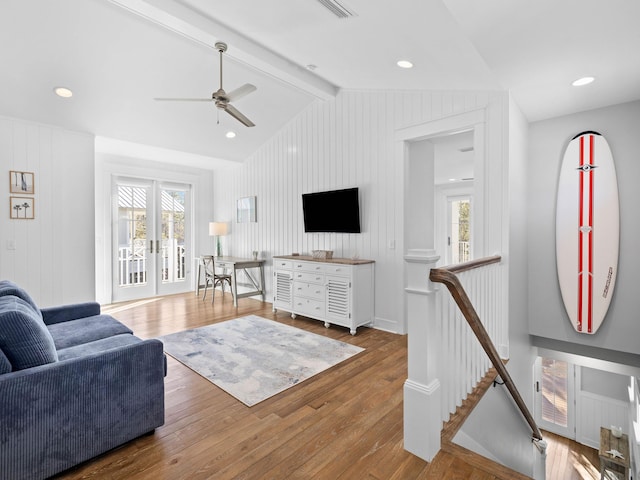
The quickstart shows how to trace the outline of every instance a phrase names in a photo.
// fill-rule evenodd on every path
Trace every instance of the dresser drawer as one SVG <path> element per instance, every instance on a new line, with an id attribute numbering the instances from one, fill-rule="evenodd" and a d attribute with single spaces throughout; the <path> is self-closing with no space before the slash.
<path id="1" fill-rule="evenodd" d="M 296 271 L 294 274 L 293 279 L 296 281 L 311 283 L 318 283 L 323 284 L 325 280 L 324 274 L 320 273 L 309 272 Z"/>
<path id="2" fill-rule="evenodd" d="M 323 318 L 325 314 L 325 306 L 323 300 L 315 300 L 303 298 L 297 298 L 296 296 L 294 303 L 294 310 L 302 315 L 306 315 Z"/>
<path id="3" fill-rule="evenodd" d="M 292 269 L 293 267 L 293 262 L 289 260 L 287 260 L 275 259 L 273 263 L 274 268 L 277 269 Z"/>
<path id="4" fill-rule="evenodd" d="M 304 271 L 309 272 L 324 273 L 327 265 L 319 263 L 313 262 L 294 262 L 293 267 L 294 271 Z"/>
<path id="5" fill-rule="evenodd" d="M 327 274 L 343 276 L 350 276 L 352 271 L 351 266 L 347 265 L 336 264 L 326 265 L 326 270 L 325 270 Z"/>
<path id="6" fill-rule="evenodd" d="M 303 297 L 308 297 L 314 299 L 320 300 L 324 302 L 325 292 L 325 288 L 323 284 L 313 284 L 295 281 L 294 284 L 294 298 Z"/>

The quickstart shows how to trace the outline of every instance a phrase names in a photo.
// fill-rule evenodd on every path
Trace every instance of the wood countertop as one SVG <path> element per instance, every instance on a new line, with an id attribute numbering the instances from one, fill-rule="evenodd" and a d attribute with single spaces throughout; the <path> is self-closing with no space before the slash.
<path id="1" fill-rule="evenodd" d="M 305 261 L 327 263 L 337 264 L 354 265 L 358 265 L 374 263 L 376 262 L 373 260 L 361 259 L 339 258 L 323 259 L 313 258 L 312 256 L 304 255 L 280 255 L 272 257 L 275 259 L 280 259 Z"/>

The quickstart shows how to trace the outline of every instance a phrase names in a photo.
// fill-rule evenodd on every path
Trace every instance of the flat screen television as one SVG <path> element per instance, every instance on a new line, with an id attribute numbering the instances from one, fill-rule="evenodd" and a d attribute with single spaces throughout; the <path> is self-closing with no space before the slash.
<path id="1" fill-rule="evenodd" d="M 345 189 L 302 194 L 302 200 L 305 232 L 360 233 L 359 196 L 358 187 Z"/>

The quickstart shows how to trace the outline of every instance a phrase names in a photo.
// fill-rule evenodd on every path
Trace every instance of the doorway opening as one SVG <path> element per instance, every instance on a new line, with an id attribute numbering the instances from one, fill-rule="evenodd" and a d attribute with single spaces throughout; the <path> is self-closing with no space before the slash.
<path id="1" fill-rule="evenodd" d="M 474 147 L 474 134 L 473 130 L 440 136 L 430 139 L 434 146 L 435 173 L 434 178 L 436 197 L 436 212 L 435 247 L 441 258 L 439 264 L 444 265 L 452 265 L 468 261 L 474 258 L 474 175 L 475 152 Z"/>

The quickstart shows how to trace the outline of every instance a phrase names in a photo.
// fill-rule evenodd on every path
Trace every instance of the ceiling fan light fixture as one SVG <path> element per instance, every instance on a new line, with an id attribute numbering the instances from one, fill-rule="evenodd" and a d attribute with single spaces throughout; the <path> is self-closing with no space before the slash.
<path id="1" fill-rule="evenodd" d="M 595 80 L 595 78 L 591 76 L 585 76 L 587 77 L 582 77 L 572 82 L 572 86 L 577 86 L 575 87 L 587 85 L 591 83 Z"/>
<path id="2" fill-rule="evenodd" d="M 216 42 L 215 46 L 219 53 L 220 57 L 220 80 L 218 90 L 213 93 L 210 98 L 155 98 L 155 100 L 166 101 L 184 101 L 207 102 L 213 102 L 218 109 L 224 111 L 247 127 L 252 127 L 256 125 L 230 103 L 239 99 L 258 89 L 252 84 L 245 84 L 231 92 L 226 93 L 223 87 L 223 54 L 227 49 L 227 45 L 222 42 Z"/>
<path id="3" fill-rule="evenodd" d="M 73 96 L 73 92 L 68 88 L 59 86 L 53 89 L 54 93 L 58 96 L 62 98 L 70 98 Z"/>
<path id="4" fill-rule="evenodd" d="M 413 63 L 407 60 L 400 60 L 398 61 L 397 62 L 397 66 L 401 68 L 408 69 L 412 68 L 413 67 Z"/>
<path id="5" fill-rule="evenodd" d="M 227 137 L 225 138 L 231 139 L 236 137 L 236 133 L 233 131 L 227 131 L 225 135 Z"/>

